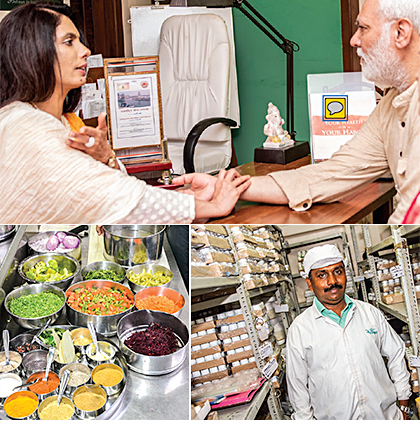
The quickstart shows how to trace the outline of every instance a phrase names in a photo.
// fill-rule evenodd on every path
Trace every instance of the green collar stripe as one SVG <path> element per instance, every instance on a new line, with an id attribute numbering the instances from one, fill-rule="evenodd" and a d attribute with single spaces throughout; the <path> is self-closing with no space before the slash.
<path id="1" fill-rule="evenodd" d="M 315 304 L 321 315 L 330 319 L 337 323 L 337 324 L 343 328 L 345 324 L 348 312 L 349 312 L 353 304 L 350 298 L 346 294 L 345 296 L 346 307 L 342 311 L 340 316 L 331 310 L 327 309 L 316 297 L 314 298 Z"/>

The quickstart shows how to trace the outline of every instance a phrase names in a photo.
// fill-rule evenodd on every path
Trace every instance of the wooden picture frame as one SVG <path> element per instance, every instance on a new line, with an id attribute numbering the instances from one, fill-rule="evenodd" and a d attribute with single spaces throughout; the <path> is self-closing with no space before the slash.
<path id="1" fill-rule="evenodd" d="M 164 159 L 162 141 L 163 143 L 163 128 L 162 105 L 159 69 L 159 60 L 157 56 L 121 58 L 104 59 L 104 70 L 106 93 L 106 101 L 108 117 L 108 132 L 110 144 L 119 159 L 125 164 L 133 164 L 158 162 Z"/>

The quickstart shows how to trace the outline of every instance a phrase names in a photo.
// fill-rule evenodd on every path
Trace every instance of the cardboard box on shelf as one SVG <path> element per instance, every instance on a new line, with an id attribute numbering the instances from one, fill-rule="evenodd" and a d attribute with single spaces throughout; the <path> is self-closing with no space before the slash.
<path id="1" fill-rule="evenodd" d="M 248 346 L 251 344 L 249 338 L 246 339 L 222 345 L 224 346 L 223 347 L 226 352 L 232 350 L 242 347 Z"/>
<path id="2" fill-rule="evenodd" d="M 239 314 L 237 315 L 231 316 L 221 319 L 217 319 L 215 323 L 217 327 L 222 325 L 236 323 L 244 320 L 244 318 L 243 314 Z"/>
<path id="3" fill-rule="evenodd" d="M 233 374 L 237 373 L 244 370 L 248 370 L 257 367 L 257 366 L 256 362 L 252 362 L 250 363 L 246 363 L 248 364 L 241 365 L 234 367 L 231 368 Z"/>
<path id="4" fill-rule="evenodd" d="M 206 361 L 201 363 L 195 364 L 191 366 L 191 372 L 194 372 L 203 370 L 208 369 L 213 367 L 217 367 L 222 365 L 226 365 L 226 360 L 225 362 L 224 358 L 220 358 L 216 360 Z"/>
<path id="5" fill-rule="evenodd" d="M 201 376 L 191 379 L 191 382 L 193 386 L 197 384 L 199 384 L 210 381 L 223 378 L 229 376 L 228 372 L 229 371 L 226 370 L 215 373 L 211 373 L 207 375 Z"/>
<path id="6" fill-rule="evenodd" d="M 243 335 L 244 334 L 248 334 L 247 329 L 245 328 L 239 328 L 231 331 L 221 332 L 218 335 L 221 340 L 223 340 L 227 338 L 231 338 L 237 336 Z"/>
<path id="7" fill-rule="evenodd" d="M 221 353 L 222 351 L 220 345 L 219 345 L 208 348 L 202 349 L 196 351 L 192 351 L 191 354 L 191 359 L 195 359 L 207 356 L 212 354 Z"/>
<path id="8" fill-rule="evenodd" d="M 207 322 L 199 323 L 192 325 L 191 326 L 191 334 L 197 333 L 203 331 L 214 328 L 216 326 L 214 321 L 209 321 Z"/>
<path id="9" fill-rule="evenodd" d="M 228 363 L 232 363 L 232 362 L 241 360 L 247 358 L 253 357 L 254 355 L 252 349 L 250 350 L 241 352 L 226 356 L 226 360 Z"/>
<path id="10" fill-rule="evenodd" d="M 219 339 L 218 338 L 215 333 L 212 333 L 201 336 L 195 337 L 191 339 L 191 347 L 204 344 L 204 343 L 208 343 L 213 341 L 217 341 Z"/>
<path id="11" fill-rule="evenodd" d="M 382 295 L 382 301 L 387 304 L 393 304 L 400 303 L 404 301 L 404 295 L 402 294 L 392 294 L 390 295 Z M 420 299 L 420 291 L 417 291 L 416 294 L 416 298 L 419 299 Z"/>

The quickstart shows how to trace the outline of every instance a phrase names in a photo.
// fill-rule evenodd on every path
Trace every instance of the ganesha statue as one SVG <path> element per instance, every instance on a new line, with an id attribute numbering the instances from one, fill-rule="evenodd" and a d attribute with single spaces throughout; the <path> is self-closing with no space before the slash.
<path id="1" fill-rule="evenodd" d="M 268 108 L 266 118 L 267 122 L 264 127 L 264 133 L 267 137 L 267 139 L 262 146 L 266 147 L 273 148 L 278 148 L 282 146 L 295 144 L 287 131 L 283 129 L 284 119 L 280 115 L 279 109 L 274 105 L 270 102 L 268 105 Z"/>

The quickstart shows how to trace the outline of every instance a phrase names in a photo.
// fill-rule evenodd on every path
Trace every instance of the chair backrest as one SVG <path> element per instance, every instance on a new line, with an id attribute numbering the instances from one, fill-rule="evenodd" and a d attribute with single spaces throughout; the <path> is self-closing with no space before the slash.
<path id="1" fill-rule="evenodd" d="M 229 95 L 230 49 L 228 34 L 225 22 L 219 15 L 210 14 L 192 14 L 172 16 L 165 20 L 161 29 L 159 56 L 162 101 L 163 109 L 164 133 L 168 140 L 168 152 L 173 164 L 175 173 L 183 173 L 182 153 L 185 140 L 192 127 L 199 121 L 212 117 L 224 117 L 228 116 Z M 207 128 L 201 136 L 196 149 L 195 164 L 196 172 L 214 172 L 228 166 L 231 158 L 231 137 L 230 128 L 220 124 Z"/>

